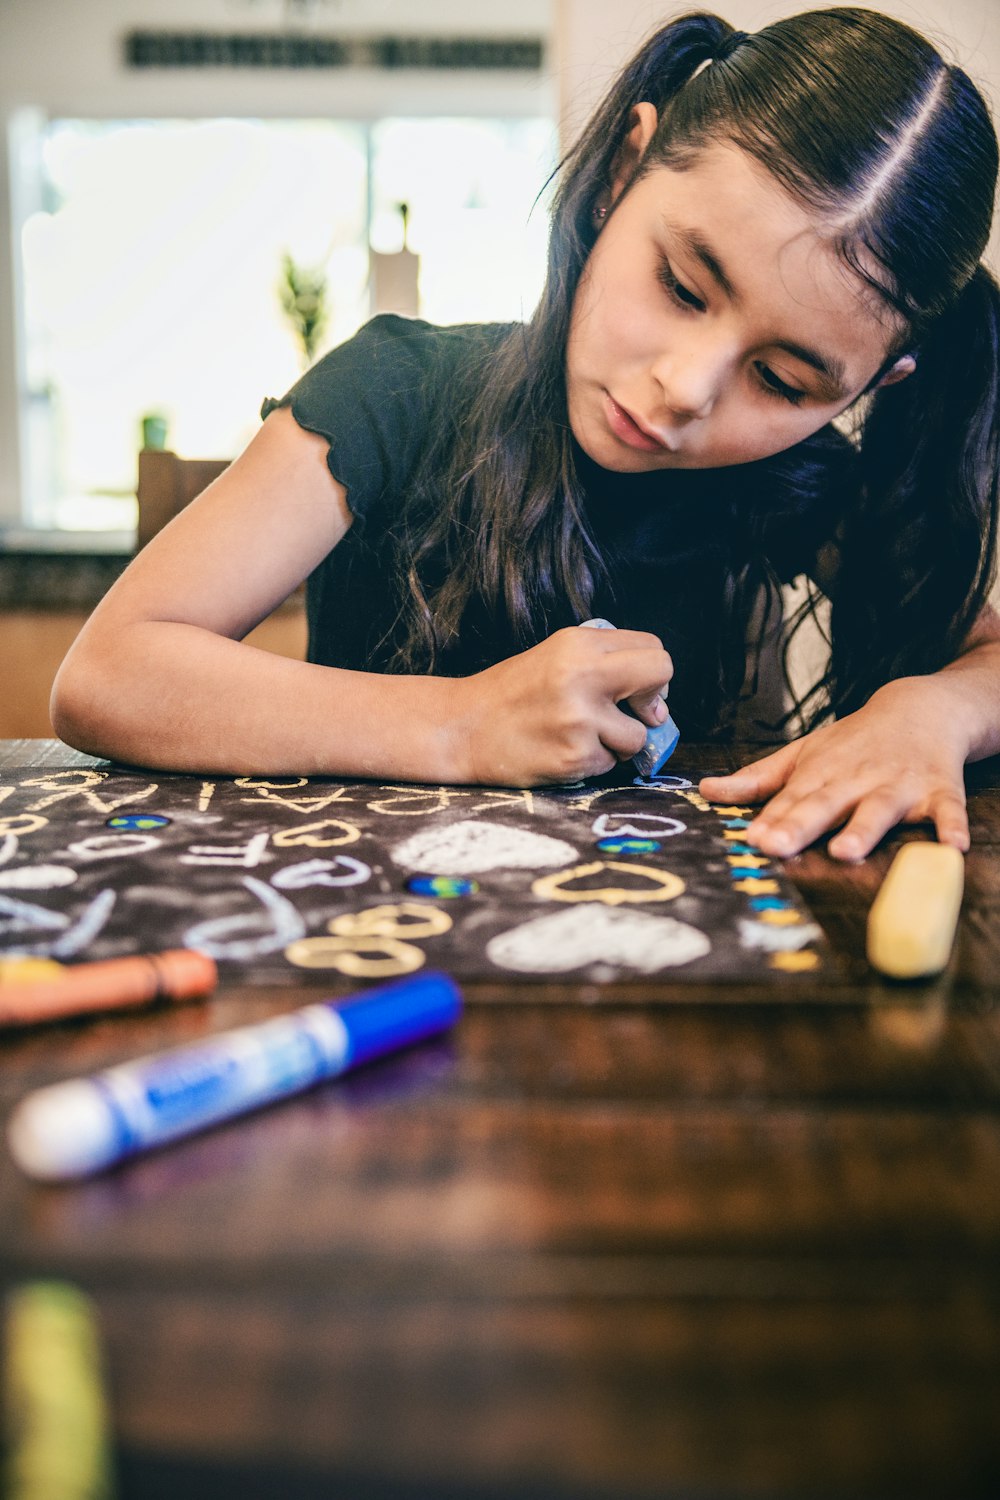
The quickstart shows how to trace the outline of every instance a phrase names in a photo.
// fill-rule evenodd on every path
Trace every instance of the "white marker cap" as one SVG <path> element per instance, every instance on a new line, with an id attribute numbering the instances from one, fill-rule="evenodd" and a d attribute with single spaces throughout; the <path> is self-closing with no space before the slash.
<path id="1" fill-rule="evenodd" d="M 32 1178 L 54 1181 L 87 1175 L 107 1164 L 118 1154 L 114 1122 L 106 1103 L 88 1080 L 72 1080 L 38 1090 L 20 1103 L 12 1113 L 7 1127 L 8 1145 L 16 1164 Z"/>

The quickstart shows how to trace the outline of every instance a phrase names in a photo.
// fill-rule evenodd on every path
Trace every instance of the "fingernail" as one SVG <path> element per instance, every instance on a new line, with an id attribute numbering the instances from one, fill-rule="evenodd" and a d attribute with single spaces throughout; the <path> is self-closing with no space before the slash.
<path id="1" fill-rule="evenodd" d="M 657 698 L 654 704 L 653 711 L 654 717 L 658 723 L 663 722 L 667 715 L 667 707 L 662 698 Z"/>
<path id="2" fill-rule="evenodd" d="M 828 848 L 837 857 L 849 859 L 856 859 L 861 858 L 863 853 L 860 840 L 855 835 L 845 835 L 832 840 Z"/>

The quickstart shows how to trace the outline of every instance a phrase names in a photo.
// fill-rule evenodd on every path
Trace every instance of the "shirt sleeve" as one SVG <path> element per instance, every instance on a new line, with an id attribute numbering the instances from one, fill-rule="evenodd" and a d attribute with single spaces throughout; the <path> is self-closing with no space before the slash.
<path id="1" fill-rule="evenodd" d="M 356 518 L 363 520 L 384 494 L 403 487 L 414 469 L 427 433 L 433 395 L 446 372 L 442 367 L 442 330 L 418 320 L 382 314 L 369 322 L 352 338 L 320 359 L 281 399 L 267 398 L 261 409 L 262 419 L 280 407 L 289 407 L 299 426 L 324 438 L 328 445 L 327 463 L 331 473 L 346 490 L 348 505 Z"/>

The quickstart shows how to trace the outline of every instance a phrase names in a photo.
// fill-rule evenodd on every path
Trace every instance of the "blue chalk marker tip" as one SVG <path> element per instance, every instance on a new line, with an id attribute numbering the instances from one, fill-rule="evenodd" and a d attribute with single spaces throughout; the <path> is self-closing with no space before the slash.
<path id="1" fill-rule="evenodd" d="M 59 1181 L 87 1176 L 148 1148 L 155 1147 L 292 1094 L 449 1028 L 458 1018 L 462 1003 L 455 983 L 445 974 L 429 971 L 348 1000 L 314 1004 L 280 1017 L 107 1070 L 94 1076 L 55 1084 L 30 1094 L 15 1108 L 8 1126 L 8 1145 L 17 1164 L 33 1178 Z"/>
<path id="2" fill-rule="evenodd" d="M 663 765 L 667 762 L 679 743 L 680 732 L 668 711 L 665 720 L 660 725 L 648 730 L 645 746 L 633 758 L 633 764 L 641 777 L 649 779 L 657 775 Z M 615 626 L 605 619 L 597 618 L 581 622 L 581 628 L 588 628 L 614 630 Z"/>

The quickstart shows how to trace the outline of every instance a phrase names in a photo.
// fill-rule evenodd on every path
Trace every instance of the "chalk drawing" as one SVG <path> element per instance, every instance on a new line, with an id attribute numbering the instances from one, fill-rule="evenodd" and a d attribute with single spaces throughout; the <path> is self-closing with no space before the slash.
<path id="1" fill-rule="evenodd" d="M 425 902 L 403 902 L 370 907 L 355 913 L 344 913 L 328 922 L 328 930 L 337 936 L 352 937 L 370 937 L 379 936 L 408 939 L 440 935 L 450 930 L 453 924 L 452 916 L 442 909 Z"/>
<path id="2" fill-rule="evenodd" d="M 66 853 L 85 861 L 129 857 L 148 852 L 160 847 L 161 839 L 151 834 L 129 833 L 113 833 L 105 835 L 96 835 L 68 845 Z"/>
<path id="3" fill-rule="evenodd" d="M 453 824 L 423 831 L 406 840 L 392 851 L 392 860 L 405 868 L 443 875 L 462 875 L 479 874 L 496 869 L 539 869 L 562 865 L 577 857 L 578 851 L 566 842 L 537 832 L 483 821 L 464 820 Z"/>
<path id="4" fill-rule="evenodd" d="M 767 952 L 794 951 L 818 941 L 821 936 L 821 929 L 817 924 L 809 923 L 787 926 L 774 926 L 741 917 L 738 924 L 739 941 L 743 947 Z"/>
<path id="5" fill-rule="evenodd" d="M 360 838 L 360 830 L 356 825 L 339 820 L 324 820 L 294 829 L 278 830 L 273 835 L 273 842 L 276 848 L 295 847 L 299 845 L 310 847 L 334 847 L 355 842 Z"/>
<path id="6" fill-rule="evenodd" d="M 772 954 L 769 960 L 770 967 L 788 973 L 808 972 L 820 967 L 820 958 L 817 952 L 811 949 L 805 949 L 800 951 L 784 951 Z"/>
<path id="7" fill-rule="evenodd" d="M 671 872 L 639 864 L 609 861 L 598 861 L 535 879 L 532 886 L 533 893 L 543 898 L 565 902 L 586 902 L 614 906 L 674 899 L 686 889 L 683 880 Z M 568 882 L 586 880 L 606 870 L 633 877 L 645 877 L 650 883 L 644 886 L 571 887 Z"/>
<path id="8" fill-rule="evenodd" d="M 98 893 L 88 905 L 76 922 L 67 927 L 66 931 L 53 943 L 45 948 L 51 957 L 62 960 L 76 956 L 85 950 L 104 927 L 116 904 L 116 893 L 109 888 Z"/>
<path id="9" fill-rule="evenodd" d="M 149 813 L 119 813 L 113 815 L 106 820 L 106 826 L 117 831 L 137 831 L 142 832 L 168 826 L 172 820 L 164 815 Z"/>
<path id="10" fill-rule="evenodd" d="M 561 973 L 600 963 L 609 963 L 631 972 L 650 973 L 687 964 L 710 953 L 711 942 L 704 932 L 675 918 L 589 905 L 545 915 L 492 938 L 486 946 L 487 957 L 500 968 L 525 973 Z"/>
<path id="11" fill-rule="evenodd" d="M 44 828 L 48 824 L 48 819 L 42 816 L 24 813 L 26 814 L 8 816 L 0 818 L 0 835 L 21 837 Z"/>
<path id="12" fill-rule="evenodd" d="M 119 808 L 131 802 L 144 800 L 154 795 L 159 789 L 156 783 L 123 797 L 108 799 L 97 795 L 96 789 L 107 781 L 109 773 L 81 769 L 51 773 L 43 777 L 28 779 L 21 783 L 22 787 L 36 787 L 50 794 L 37 799 L 29 805 L 28 812 L 39 812 L 68 799 L 80 797 L 88 808 L 99 813 L 112 814 Z"/>
<path id="13" fill-rule="evenodd" d="M 332 860 L 314 859 L 287 866 L 275 873 L 272 878 L 272 885 L 281 889 L 300 890 L 315 886 L 338 887 L 347 887 L 363 883 L 371 877 L 371 868 L 363 862 L 347 856 L 337 856 Z"/>
<path id="14" fill-rule="evenodd" d="M 67 919 L 64 914 L 52 912 L 45 908 L 0 894 L 0 935 L 25 932 L 50 931 L 63 931 L 67 924 Z"/>
<path id="15" fill-rule="evenodd" d="M 395 795 L 378 799 L 367 804 L 370 811 L 397 816 L 421 816 L 434 812 L 447 810 L 452 802 L 468 795 L 463 789 L 442 786 L 434 788 L 405 786 L 385 788 Z"/>
<path id="16" fill-rule="evenodd" d="M 264 800 L 279 804 L 306 815 L 315 814 L 324 810 L 335 802 L 349 802 L 355 800 L 344 786 L 330 788 L 311 796 L 288 796 L 279 791 L 267 789 L 262 783 L 254 796 L 241 799 L 244 803 L 257 804 Z"/>
<path id="17" fill-rule="evenodd" d="M 281 778 L 275 781 L 257 777 L 245 776 L 235 778 L 235 785 L 242 788 L 281 791 L 299 788 L 309 785 L 307 777 L 291 777 Z"/>
<path id="18" fill-rule="evenodd" d="M 187 853 L 178 856 L 179 862 L 192 865 L 217 866 L 236 868 L 254 868 L 264 861 L 273 858 L 266 852 L 270 836 L 267 831 L 262 831 L 249 839 L 246 843 L 232 846 L 214 846 L 192 845 Z"/>
<path id="19" fill-rule="evenodd" d="M 265 910 L 206 920 L 192 927 L 184 934 L 184 945 L 201 951 L 216 959 L 247 961 L 285 948 L 291 943 L 305 935 L 305 922 L 296 909 L 288 900 L 256 877 L 247 875 L 242 878 L 242 883 L 261 903 Z M 258 929 L 263 922 L 265 930 L 254 937 L 238 938 L 230 935 Z"/>
<path id="20" fill-rule="evenodd" d="M 413 944 L 389 937 L 330 937 L 305 938 L 290 944 L 284 951 L 285 957 L 297 967 L 313 969 L 331 969 L 352 978 L 387 978 L 414 972 L 426 962 L 424 952 Z"/>
<path id="21" fill-rule="evenodd" d="M 693 784 L 690 780 L 679 776 L 657 776 L 650 778 L 638 777 L 634 778 L 632 785 L 640 790 L 675 792 L 687 790 L 691 788 Z"/>
<path id="22" fill-rule="evenodd" d="M 658 839 L 671 837 L 686 831 L 687 824 L 678 819 L 656 814 L 635 813 L 621 814 L 610 813 L 599 815 L 591 827 L 596 838 L 633 836 L 643 838 L 653 837 Z"/>
<path id="23" fill-rule="evenodd" d="M 65 866 L 41 864 L 8 870 L 0 870 L 0 888 L 6 889 L 37 890 L 53 889 L 73 884 L 78 879 L 77 872 Z"/>
<path id="24" fill-rule="evenodd" d="M 528 789 L 500 789 L 496 790 L 487 790 L 481 793 L 485 800 L 469 808 L 468 813 L 473 814 L 492 810 L 498 807 L 506 806 L 525 811 L 530 815 L 535 814 L 535 803 L 532 791 Z"/>
<path id="25" fill-rule="evenodd" d="M 0 894 L 0 934 L 15 933 L 58 933 L 58 937 L 32 944 L 18 943 L 7 950 L 9 955 L 72 957 L 88 945 L 102 929 L 115 905 L 115 893 L 110 890 L 102 890 L 88 904 L 74 922 L 66 913 L 58 913 Z M 5 916 L 11 920 L 1 920 Z"/>

